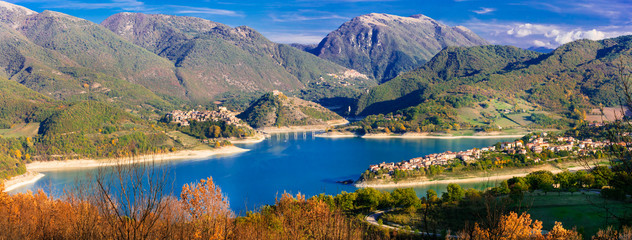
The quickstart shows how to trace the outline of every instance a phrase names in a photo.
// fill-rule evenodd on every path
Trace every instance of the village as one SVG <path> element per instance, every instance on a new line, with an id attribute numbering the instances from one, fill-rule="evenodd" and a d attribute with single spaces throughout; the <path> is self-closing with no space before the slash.
<path id="1" fill-rule="evenodd" d="M 200 122 L 207 121 L 223 121 L 228 124 L 233 125 L 247 127 L 245 123 L 236 117 L 236 113 L 230 111 L 225 107 L 219 107 L 219 109 L 215 111 L 209 111 L 205 110 L 201 111 L 194 110 L 190 111 L 186 111 L 176 110 L 166 114 L 166 118 L 169 123 L 173 123 L 178 124 L 181 126 L 189 126 L 191 121 L 196 121 Z"/>
<path id="2" fill-rule="evenodd" d="M 567 151 L 579 156 L 587 155 L 589 153 L 593 153 L 611 143 L 608 141 L 594 141 L 591 139 L 579 140 L 572 137 L 551 137 L 545 132 L 540 135 L 532 135 L 526 145 L 522 140 L 518 140 L 511 142 L 504 142 L 488 147 L 478 149 L 476 148 L 458 152 L 453 152 L 449 151 L 441 153 L 437 153 L 415 158 L 409 160 L 396 163 L 383 163 L 369 166 L 369 171 L 376 173 L 381 172 L 391 174 L 396 170 L 402 171 L 406 171 L 425 168 L 432 166 L 438 166 L 447 165 L 453 160 L 461 160 L 468 164 L 473 163 L 482 158 L 484 154 L 493 152 L 502 153 L 513 155 L 519 154 L 526 155 L 530 153 L 539 154 L 545 151 L 550 151 L 556 153 L 563 151 Z M 532 160 L 537 163 L 541 159 L 535 158 Z"/>

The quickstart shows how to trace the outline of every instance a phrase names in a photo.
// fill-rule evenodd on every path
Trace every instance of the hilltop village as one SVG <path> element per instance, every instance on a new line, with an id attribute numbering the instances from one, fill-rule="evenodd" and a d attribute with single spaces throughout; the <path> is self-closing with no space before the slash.
<path id="1" fill-rule="evenodd" d="M 190 111 L 186 111 L 176 110 L 166 114 L 165 118 L 168 123 L 172 123 L 177 124 L 181 126 L 189 126 L 192 121 L 202 122 L 207 121 L 223 121 L 230 125 L 241 126 L 248 126 L 237 117 L 236 116 L 237 114 L 229 110 L 225 107 L 219 107 L 219 109 L 215 111 L 210 111 L 204 110 L 200 111 L 194 110 Z"/>
<path id="2" fill-rule="evenodd" d="M 493 146 L 477 149 L 476 148 L 458 152 L 453 152 L 449 151 L 441 153 L 432 154 L 396 163 L 383 163 L 370 166 L 368 170 L 377 176 L 384 174 L 392 175 L 397 171 L 408 171 L 428 168 L 432 166 L 445 166 L 459 160 L 467 164 L 475 164 L 487 154 L 505 154 L 511 156 L 522 155 L 525 159 L 532 160 L 535 164 L 542 160 L 537 156 L 544 152 L 559 153 L 566 155 L 586 156 L 590 154 L 594 154 L 605 146 L 610 145 L 610 141 L 594 141 L 590 139 L 579 140 L 572 137 L 557 137 L 549 136 L 546 132 L 539 135 L 533 135 L 529 137 L 527 142 L 520 140 L 499 143 Z"/>

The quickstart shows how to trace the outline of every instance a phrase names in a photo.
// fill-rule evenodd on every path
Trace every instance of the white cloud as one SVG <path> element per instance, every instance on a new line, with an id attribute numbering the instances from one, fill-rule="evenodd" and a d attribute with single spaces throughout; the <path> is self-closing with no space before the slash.
<path id="1" fill-rule="evenodd" d="M 473 10 L 471 11 L 477 14 L 486 14 L 496 11 L 496 9 L 494 8 L 488 8 L 482 7 L 478 10 Z"/>
<path id="2" fill-rule="evenodd" d="M 200 7 L 178 6 L 170 6 L 176 8 L 175 13 L 180 14 L 194 14 L 215 15 L 229 16 L 236 17 L 242 17 L 245 15 L 231 10 L 217 9 Z"/>
<path id="3" fill-rule="evenodd" d="M 533 43 L 534 46 L 538 47 L 553 48 L 553 46 L 550 42 L 546 42 L 539 40 L 534 40 Z"/>
<path id="4" fill-rule="evenodd" d="M 480 35 L 484 38 L 491 39 L 491 42 L 512 45 L 527 48 L 532 46 L 554 48 L 560 45 L 581 39 L 600 40 L 619 36 L 632 34 L 632 26 L 600 26 L 589 29 L 573 26 L 553 24 L 540 24 L 513 22 L 484 22 L 477 20 L 472 20 L 464 25 Z"/>

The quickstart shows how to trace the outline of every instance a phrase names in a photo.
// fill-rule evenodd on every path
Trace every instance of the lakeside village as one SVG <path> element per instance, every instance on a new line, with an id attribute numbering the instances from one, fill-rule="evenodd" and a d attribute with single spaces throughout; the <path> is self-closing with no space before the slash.
<path id="1" fill-rule="evenodd" d="M 199 139 L 202 143 L 213 144 L 217 146 L 233 145 L 229 142 L 237 138 L 256 135 L 256 131 L 240 119 L 236 117 L 237 113 L 230 111 L 225 107 L 219 107 L 219 109 L 214 111 L 203 110 L 199 111 L 198 110 L 186 111 L 176 110 L 166 114 L 162 121 L 167 123 L 177 125 L 180 131 L 184 133 Z"/>
<path id="2" fill-rule="evenodd" d="M 538 155 L 544 152 L 548 152 L 556 154 L 559 156 L 586 156 L 597 153 L 605 147 L 611 144 L 608 140 L 602 141 L 594 141 L 590 139 L 579 140 L 572 137 L 558 137 L 550 136 L 546 132 L 539 135 L 534 134 L 529 137 L 527 143 L 522 140 L 518 140 L 511 142 L 498 143 L 494 146 L 486 147 L 479 149 L 473 149 L 457 152 L 453 152 L 449 151 L 441 153 L 432 154 L 396 163 L 383 163 L 370 166 L 363 176 L 362 180 L 369 180 L 382 177 L 393 178 L 396 174 L 408 171 L 427 169 L 435 167 L 451 165 L 455 162 L 461 162 L 470 165 L 475 165 L 487 155 L 496 153 L 508 156 L 522 156 L 515 159 L 525 159 L 536 164 L 542 161 Z M 497 156 L 493 164 L 505 164 L 507 160 Z M 625 143 L 616 143 L 620 145 L 625 146 Z"/>
<path id="3" fill-rule="evenodd" d="M 209 110 L 197 111 L 198 110 L 187 111 L 175 110 L 171 112 L 166 114 L 166 118 L 168 123 L 178 124 L 180 126 L 189 126 L 192 121 L 202 122 L 207 121 L 223 121 L 230 125 L 233 125 L 243 127 L 247 127 L 247 125 L 240 119 L 236 117 L 237 114 L 229 110 L 225 107 L 219 107 L 219 109 L 215 111 L 207 111 Z"/>

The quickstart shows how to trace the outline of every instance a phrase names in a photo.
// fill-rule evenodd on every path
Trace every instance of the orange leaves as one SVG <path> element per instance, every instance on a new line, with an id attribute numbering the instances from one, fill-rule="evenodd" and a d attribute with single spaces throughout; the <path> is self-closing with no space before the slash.
<path id="1" fill-rule="evenodd" d="M 512 212 L 508 215 L 502 216 L 497 226 L 491 229 L 484 229 L 479 226 L 481 225 L 476 224 L 473 232 L 469 233 L 462 232 L 457 236 L 461 239 L 472 240 L 485 240 L 489 239 L 496 240 L 526 240 L 530 239 L 535 240 L 555 240 L 559 239 L 578 240 L 582 238 L 576 231 L 564 229 L 561 223 L 556 222 L 555 227 L 547 234 L 543 234 L 542 229 L 542 222 L 537 220 L 532 220 L 529 214 L 523 213 L 519 216 L 516 212 Z"/>
<path id="2" fill-rule="evenodd" d="M 339 210 L 332 209 L 324 202 L 315 198 L 306 200 L 304 195 L 299 194 L 295 197 L 285 192 L 273 207 L 264 207 L 260 213 L 249 214 L 245 217 L 238 218 L 236 222 L 236 239 L 361 239 L 363 230 L 354 222 L 348 218 Z"/>
<path id="3" fill-rule="evenodd" d="M 186 213 L 188 213 L 191 220 L 197 227 L 195 236 L 199 236 L 199 238 L 214 239 L 219 239 L 224 235 L 228 234 L 225 230 L 228 224 L 228 219 L 232 217 L 227 198 L 223 196 L 220 188 L 213 183 L 212 177 L 201 180 L 195 185 L 184 184 L 181 195 L 181 203 Z"/>

